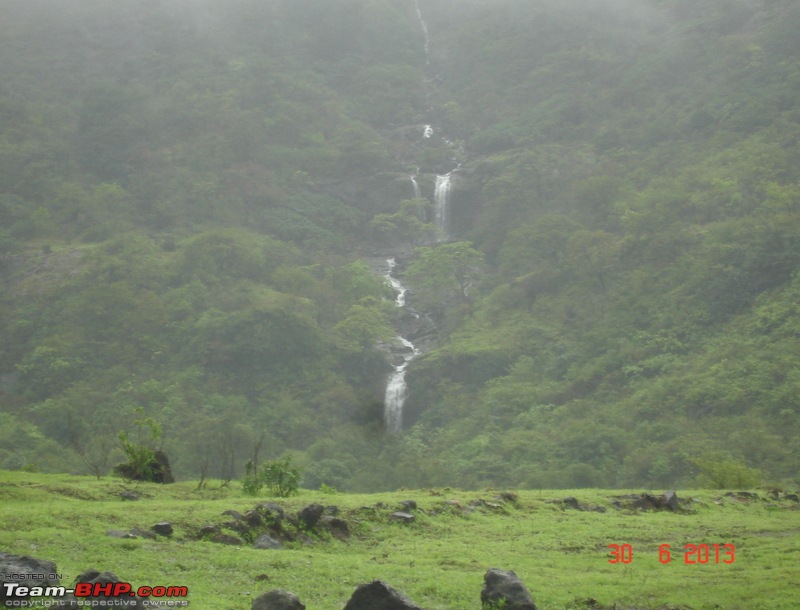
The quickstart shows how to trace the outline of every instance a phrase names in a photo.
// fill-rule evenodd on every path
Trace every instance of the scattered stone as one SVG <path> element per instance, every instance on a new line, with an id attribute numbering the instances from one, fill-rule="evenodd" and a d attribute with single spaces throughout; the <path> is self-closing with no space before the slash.
<path id="1" fill-rule="evenodd" d="M 174 533 L 173 525 L 169 522 L 160 522 L 152 526 L 152 531 L 159 535 L 169 537 Z"/>
<path id="2" fill-rule="evenodd" d="M 473 509 L 483 508 L 488 509 L 492 511 L 506 513 L 507 511 L 503 505 L 495 502 L 490 502 L 486 500 L 481 498 L 482 499 L 477 499 L 470 502 L 469 507 Z"/>
<path id="3" fill-rule="evenodd" d="M 268 534 L 263 534 L 257 538 L 253 546 L 256 549 L 282 549 L 283 547 L 280 541 L 274 538 Z"/>
<path id="4" fill-rule="evenodd" d="M 130 532 L 125 531 L 121 530 L 112 529 L 107 531 L 107 536 L 120 539 L 125 539 L 136 538 L 136 536 Z"/>
<path id="5" fill-rule="evenodd" d="M 320 504 L 315 503 L 307 506 L 299 511 L 298 516 L 298 520 L 304 525 L 306 529 L 313 529 L 320 520 L 324 513 L 325 507 Z"/>
<path id="6" fill-rule="evenodd" d="M 139 528 L 134 528 L 130 530 L 131 537 L 135 538 L 156 539 L 156 534 L 152 531 L 146 530 Z"/>
<path id="7" fill-rule="evenodd" d="M 121 499 L 124 501 L 136 501 L 140 499 L 140 496 L 135 492 L 130 490 L 126 490 L 119 494 Z"/>
<path id="8" fill-rule="evenodd" d="M 487 571 L 484 577 L 484 586 L 481 592 L 481 600 L 483 608 L 489 608 L 501 606 L 506 610 L 537 610 L 534 602 L 526 587 L 513 571 L 508 571 L 492 568 Z"/>
<path id="9" fill-rule="evenodd" d="M 332 505 L 330 505 L 325 507 L 325 513 L 328 515 L 333 516 L 337 516 L 340 514 L 340 510 L 338 506 Z"/>
<path id="10" fill-rule="evenodd" d="M 359 585 L 345 606 L 343 610 L 422 610 L 419 606 L 383 581 L 374 581 L 368 584 Z"/>
<path id="11" fill-rule="evenodd" d="M 263 594 L 256 598 L 252 604 L 252 610 L 305 610 L 305 605 L 301 603 L 298 597 L 293 593 L 281 590 L 274 590 Z"/>
<path id="12" fill-rule="evenodd" d="M 391 514 L 390 517 L 393 520 L 398 521 L 405 524 L 409 524 L 414 522 L 416 518 L 413 514 L 406 512 L 398 511 Z"/>
<path id="13" fill-rule="evenodd" d="M 412 500 L 406 500 L 401 502 L 402 509 L 406 512 L 410 512 L 418 508 L 416 501 Z"/>
<path id="14" fill-rule="evenodd" d="M 262 574 L 256 576 L 255 579 L 256 582 L 261 582 L 270 580 L 270 576 L 266 573 L 262 573 Z"/>

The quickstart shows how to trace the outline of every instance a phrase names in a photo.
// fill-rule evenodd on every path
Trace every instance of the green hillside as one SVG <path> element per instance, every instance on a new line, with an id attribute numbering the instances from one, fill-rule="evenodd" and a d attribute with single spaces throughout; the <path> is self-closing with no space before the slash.
<path id="1" fill-rule="evenodd" d="M 117 434 L 166 450 L 177 478 L 240 479 L 246 463 L 289 455 L 304 468 L 305 487 L 365 491 L 432 486 L 537 488 L 796 485 L 800 460 L 800 183 L 800 6 L 789 0 L 643 0 L 492 0 L 408 0 L 188 0 L 181 2 L 5 0 L 0 33 L 0 468 L 105 475 L 124 458 Z M 403 324 L 375 262 L 398 255 L 412 306 L 436 326 L 423 354 L 409 365 L 403 434 L 387 434 L 383 420 L 383 393 L 391 365 L 382 346 Z M 434 176 L 454 169 L 449 243 L 430 244 Z M 422 199 L 414 199 L 410 175 L 419 179 Z"/>

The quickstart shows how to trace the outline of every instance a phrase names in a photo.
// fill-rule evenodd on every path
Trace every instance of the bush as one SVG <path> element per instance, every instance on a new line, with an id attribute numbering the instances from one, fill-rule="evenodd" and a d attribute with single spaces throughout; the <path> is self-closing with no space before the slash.
<path id="1" fill-rule="evenodd" d="M 266 462 L 259 466 L 250 461 L 246 465 L 246 474 L 242 481 L 244 492 L 252 496 L 258 495 L 265 486 L 273 496 L 286 497 L 297 494 L 302 478 L 302 468 L 291 466 L 291 456 L 287 457 L 281 460 Z"/>
<path id="2" fill-rule="evenodd" d="M 742 462 L 725 453 L 715 453 L 707 456 L 697 457 L 690 460 L 700 471 L 696 477 L 695 484 L 701 488 L 724 489 L 734 488 L 743 489 L 756 487 L 762 483 L 763 474 L 760 470 L 749 467 Z"/>

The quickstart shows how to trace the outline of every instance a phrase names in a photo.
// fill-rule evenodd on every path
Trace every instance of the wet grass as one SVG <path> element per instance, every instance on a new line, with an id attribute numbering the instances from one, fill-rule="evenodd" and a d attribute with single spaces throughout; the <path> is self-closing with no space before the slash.
<path id="1" fill-rule="evenodd" d="M 303 492 L 298 497 L 278 501 L 289 516 L 312 502 L 337 506 L 352 530 L 349 538 L 341 541 L 325 531 L 314 531 L 276 551 L 194 540 L 200 526 L 226 522 L 222 512 L 231 509 L 244 513 L 258 502 L 276 499 L 244 497 L 238 487 L 196 489 L 195 483 L 126 485 L 119 480 L 0 471 L 0 550 L 55 561 L 66 583 L 88 569 L 109 570 L 135 585 L 186 585 L 192 607 L 249 610 L 253 597 L 277 587 L 295 592 L 309 609 L 341 610 L 358 584 L 383 579 L 428 610 L 479 608 L 483 575 L 490 566 L 513 570 L 524 580 L 541 610 L 588 608 L 590 598 L 601 608 L 768 610 L 796 609 L 800 578 L 800 504 L 759 491 L 759 498 L 730 497 L 716 491 L 679 491 L 679 497 L 692 501 L 685 514 L 614 509 L 612 499 L 626 491 L 595 490 L 521 491 L 517 503 L 496 501 L 494 491 L 420 490 L 368 495 Z M 172 537 L 123 539 L 108 537 L 108 530 L 148 529 L 160 521 L 170 521 L 176 530 Z M 712 553 L 707 564 L 684 563 L 685 544 L 711 544 Z M 413 524 L 396 523 L 388 517 L 405 500 L 418 502 Z M 630 563 L 609 564 L 611 544 L 630 545 L 632 556 Z M 734 563 L 715 562 L 713 544 L 735 544 Z M 574 495 L 583 506 L 601 506 L 606 512 L 571 510 L 557 500 Z M 659 546 L 671 546 L 672 561 L 659 563 Z M 141 496 L 138 501 L 124 501 L 119 495 L 128 488 Z"/>

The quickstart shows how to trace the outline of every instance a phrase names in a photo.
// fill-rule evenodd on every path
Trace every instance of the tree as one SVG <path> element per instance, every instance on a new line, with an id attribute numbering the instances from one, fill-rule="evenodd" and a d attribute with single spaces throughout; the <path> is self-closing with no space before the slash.
<path id="1" fill-rule="evenodd" d="M 425 307 L 436 308 L 454 299 L 462 304 L 471 305 L 472 296 L 470 290 L 483 273 L 484 257 L 483 253 L 474 249 L 469 241 L 461 241 L 432 247 L 425 247 L 414 250 L 417 257 L 409 266 L 405 275 L 414 288 L 421 304 Z"/>

